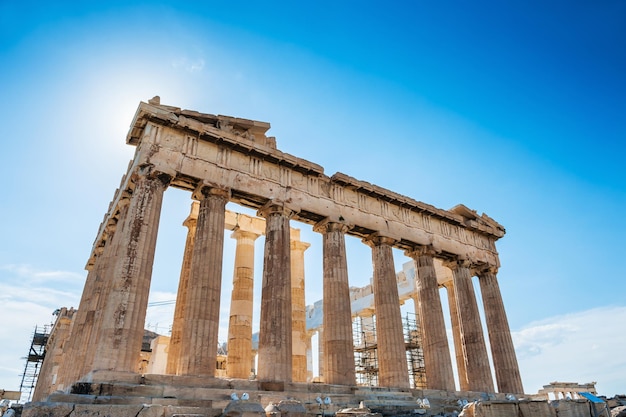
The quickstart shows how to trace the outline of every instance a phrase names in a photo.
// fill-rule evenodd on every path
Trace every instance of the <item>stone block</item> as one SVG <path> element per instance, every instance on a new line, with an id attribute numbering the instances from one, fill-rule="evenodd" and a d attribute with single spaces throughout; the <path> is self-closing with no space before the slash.
<path id="1" fill-rule="evenodd" d="M 136 417 L 164 417 L 165 410 L 163 406 L 157 405 L 144 405 L 140 412 L 139 413 Z"/>
<path id="2" fill-rule="evenodd" d="M 264 382 L 260 382 L 260 389 L 266 391 L 284 391 L 285 387 L 285 383 L 281 381 L 262 381 Z"/>
<path id="3" fill-rule="evenodd" d="M 306 417 L 306 409 L 300 401 L 294 400 L 281 400 L 277 405 L 277 407 L 283 417 Z"/>
<path id="4" fill-rule="evenodd" d="M 66 403 L 28 403 L 24 405 L 22 412 L 22 417 L 65 417 L 69 415 L 74 409 L 74 405 Z"/>
<path id="5" fill-rule="evenodd" d="M 154 397 L 163 397 L 164 387 L 161 385 L 152 385 L 130 384 L 101 384 L 98 395 L 121 396 L 131 396 Z"/>
<path id="6" fill-rule="evenodd" d="M 460 416 L 467 417 L 518 417 L 519 415 L 518 407 L 517 403 L 511 402 L 473 402 L 463 409 Z"/>
<path id="7" fill-rule="evenodd" d="M 72 417 L 121 417 L 138 416 L 143 409 L 143 405 L 108 405 L 80 404 L 75 406 L 74 411 L 69 415 Z M 145 417 L 161 417 L 162 415 L 147 415 Z"/>
<path id="8" fill-rule="evenodd" d="M 178 399 L 174 398 L 152 398 L 151 400 L 151 404 L 157 405 L 168 406 L 176 406 L 179 404 Z"/>
<path id="9" fill-rule="evenodd" d="M 520 415 L 522 417 L 556 417 L 556 411 L 548 402 L 544 401 L 520 401 L 518 407 L 519 405 Z"/>
<path id="10" fill-rule="evenodd" d="M 184 398 L 189 399 L 204 398 L 208 398 L 213 397 L 211 389 L 205 388 L 196 387 L 178 386 L 165 386 L 163 390 L 163 398 L 176 398 L 180 399 Z"/>
<path id="11" fill-rule="evenodd" d="M 178 399 L 178 405 L 188 407 L 213 408 L 213 402 L 212 400 L 204 399 L 194 399 L 180 398 L 182 399 Z"/>
<path id="12" fill-rule="evenodd" d="M 571 400 L 564 401 L 555 401 L 551 403 L 556 409 L 556 415 L 559 417 L 588 417 L 592 416 L 590 407 L 588 402 L 583 400 L 579 401 Z"/>
<path id="13" fill-rule="evenodd" d="M 225 408 L 222 415 L 224 417 L 246 417 L 265 416 L 265 411 L 261 404 L 253 401 L 240 400 L 236 401 L 231 401 Z"/>
<path id="14" fill-rule="evenodd" d="M 197 407 L 173 406 L 164 406 L 164 417 L 217 417 L 222 414 L 222 410 L 220 409 L 201 408 Z"/>
<path id="15" fill-rule="evenodd" d="M 87 395 L 67 394 L 58 392 L 51 394 L 48 398 L 48 402 L 59 403 L 76 403 L 89 404 L 93 403 L 96 397 L 95 395 Z"/>
<path id="16" fill-rule="evenodd" d="M 151 398 L 145 397 L 141 397 L 127 396 L 129 397 L 121 396 L 96 396 L 93 401 L 93 404 L 118 405 L 136 405 L 151 404 Z"/>

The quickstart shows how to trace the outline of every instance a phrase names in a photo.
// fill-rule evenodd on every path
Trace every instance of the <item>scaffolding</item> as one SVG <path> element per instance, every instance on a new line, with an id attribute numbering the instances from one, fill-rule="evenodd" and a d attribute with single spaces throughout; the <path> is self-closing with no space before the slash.
<path id="1" fill-rule="evenodd" d="M 28 355 L 24 358 L 26 362 L 20 386 L 21 395 L 19 403 L 25 403 L 30 401 L 37 382 L 41 366 L 45 357 L 46 347 L 50 334 L 49 326 L 45 325 L 41 327 L 36 326 L 33 335 Z"/>
<path id="2" fill-rule="evenodd" d="M 357 385 L 366 386 L 378 386 L 378 367 L 377 352 L 375 316 L 369 317 L 356 317 L 353 321 L 354 354 L 355 358 L 355 372 Z"/>
<path id="3" fill-rule="evenodd" d="M 353 330 L 355 365 L 355 372 L 357 385 L 366 386 L 378 386 L 378 367 L 376 333 L 376 319 L 374 315 L 370 317 L 356 317 L 353 321 Z M 403 319 L 403 330 L 405 343 L 407 364 L 411 388 L 420 389 L 426 388 L 426 378 L 420 328 L 415 314 L 407 313 Z"/>
<path id="4" fill-rule="evenodd" d="M 421 330 L 417 319 L 417 315 L 413 313 L 406 313 L 406 316 L 403 318 L 405 343 L 408 368 L 410 378 L 411 388 L 418 389 L 426 389 L 426 378 L 424 356 L 422 346 Z"/>

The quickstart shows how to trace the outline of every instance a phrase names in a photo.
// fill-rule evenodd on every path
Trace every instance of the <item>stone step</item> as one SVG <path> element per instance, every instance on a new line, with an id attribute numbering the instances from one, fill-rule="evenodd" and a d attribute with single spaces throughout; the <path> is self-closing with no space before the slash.
<path id="1" fill-rule="evenodd" d="M 202 407 L 189 407 L 165 405 L 127 404 L 128 405 L 108 404 L 79 404 L 55 402 L 38 402 L 25 404 L 22 410 L 22 417 L 66 417 L 72 415 L 84 417 L 99 417 L 103 416 L 112 417 L 127 417 L 131 416 L 144 417 L 218 417 L 222 415 L 222 410 Z"/>
<path id="2" fill-rule="evenodd" d="M 173 406 L 190 407 L 213 408 L 213 400 L 209 399 L 193 398 L 174 398 L 154 397 L 132 396 L 106 396 L 75 394 L 53 393 L 47 398 L 48 402 L 83 404 L 97 404 L 120 405 L 150 405 Z"/>

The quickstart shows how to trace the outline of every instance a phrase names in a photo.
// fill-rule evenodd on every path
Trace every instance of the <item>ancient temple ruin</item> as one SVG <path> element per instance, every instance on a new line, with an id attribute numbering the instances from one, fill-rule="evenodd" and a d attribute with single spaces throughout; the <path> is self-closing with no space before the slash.
<path id="1" fill-rule="evenodd" d="M 156 98 L 139 105 L 126 140 L 137 149 L 104 217 L 87 264 L 88 274 L 78 311 L 63 312 L 72 319 L 64 322 L 63 358 L 56 357 L 54 376 L 38 394 L 58 402 L 79 402 L 76 398 L 124 391 L 125 398 L 150 397 L 153 404 L 171 407 L 196 407 L 199 416 L 202 409 L 214 409 L 232 389 L 245 389 L 264 407 L 281 396 L 302 402 L 311 413 L 316 413 L 312 392 L 334 393 L 347 406 L 356 408 L 361 400 L 376 403 L 372 392 L 385 392 L 399 404 L 412 403 L 425 396 L 449 398 L 503 398 L 524 393 L 497 277 L 500 264 L 495 242 L 506 233 L 499 223 L 462 205 L 443 210 L 338 172 L 328 177 L 321 166 L 278 150 L 275 139 L 266 135 L 269 123 L 196 112 L 164 105 Z M 188 229 L 165 375 L 141 374 L 137 367 L 141 349 L 163 193 L 169 186 L 187 190 L 194 204 L 185 225 Z M 373 268 L 371 291 L 376 339 L 377 387 L 358 387 L 355 366 L 355 345 L 345 241 L 345 235 L 355 236 L 371 248 Z M 307 382 L 307 344 L 305 322 L 303 254 L 309 245 L 299 240 L 296 222 L 306 223 L 323 236 L 323 332 L 319 342 L 323 354 L 323 377 L 319 384 Z M 414 262 L 414 292 L 424 375 L 419 386 L 410 383 L 406 348 L 392 248 L 402 249 Z M 231 230 L 237 242 L 231 304 L 226 379 L 216 378 L 219 312 L 225 230 Z M 261 235 L 265 236 L 257 370 L 252 376 L 253 361 L 251 324 L 254 242 Z M 454 357 L 450 355 L 439 288 L 447 289 L 454 340 Z M 259 218 L 249 217 L 245 226 L 225 209 L 229 201 L 257 210 Z M 478 276 L 489 343 L 487 347 L 472 280 Z M 458 388 L 453 371 L 452 360 L 458 370 Z M 149 386 L 162 388 L 140 395 Z"/>

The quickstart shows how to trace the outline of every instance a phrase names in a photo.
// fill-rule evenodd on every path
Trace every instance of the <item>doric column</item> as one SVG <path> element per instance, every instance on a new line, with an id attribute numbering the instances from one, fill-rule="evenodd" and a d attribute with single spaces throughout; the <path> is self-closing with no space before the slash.
<path id="1" fill-rule="evenodd" d="M 262 283 L 262 292 L 258 360 L 259 365 L 258 379 L 262 381 L 272 381 L 291 382 L 292 376 L 292 341 L 291 296 L 290 245 L 290 234 L 289 219 L 293 212 L 281 204 L 271 202 L 260 210 L 258 214 L 266 219 L 266 227 L 264 253 L 264 263 Z"/>
<path id="2" fill-rule="evenodd" d="M 57 388 L 63 389 L 78 380 L 82 375 L 85 364 L 86 350 L 83 346 L 89 346 L 89 340 L 95 324 L 94 319 L 98 297 L 102 290 L 103 279 L 102 274 L 108 265 L 107 256 L 110 251 L 112 238 L 115 230 L 115 221 L 106 227 L 103 236 L 102 245 L 95 250 L 95 260 L 93 265 L 87 267 L 88 272 L 78 309 L 74 314 L 67 343 L 63 353 L 66 360 L 62 361 L 57 379 Z"/>
<path id="3" fill-rule="evenodd" d="M 292 305 L 292 382 L 306 382 L 307 374 L 306 339 L 306 317 L 305 284 L 304 255 L 305 250 L 309 248 L 311 244 L 292 239 L 291 244 L 291 283 Z"/>
<path id="4" fill-rule="evenodd" d="M 517 360 L 507 318 L 496 275 L 497 269 L 495 267 L 482 269 L 478 273 L 485 315 L 498 389 L 502 393 L 508 393 L 523 394 L 523 388 Z"/>
<path id="5" fill-rule="evenodd" d="M 418 307 L 418 314 L 421 326 L 422 338 L 427 385 L 429 389 L 447 390 L 454 391 L 455 387 L 453 371 L 445 326 L 443 311 L 439 294 L 439 289 L 434 264 L 435 251 L 431 248 L 423 247 L 407 253 L 413 259 L 415 264 Z"/>
<path id="6" fill-rule="evenodd" d="M 174 375 L 179 374 L 179 368 L 181 352 L 181 346 L 185 317 L 185 313 L 188 297 L 188 290 L 193 252 L 199 209 L 199 203 L 196 201 L 192 201 L 190 214 L 183 223 L 188 229 L 184 251 L 178 288 L 170 341 L 168 350 L 166 372 L 168 374 Z"/>
<path id="7" fill-rule="evenodd" d="M 116 260 L 115 256 L 122 233 L 116 234 L 116 230 L 121 229 L 128 211 L 130 195 L 129 191 L 124 191 L 116 208 L 117 212 L 109 219 L 104 231 L 99 247 L 94 250 L 94 262 L 86 267 L 88 273 L 78 309 L 74 316 L 70 331 L 70 335 L 64 357 L 72 359 L 63 361 L 58 378 L 58 389 L 65 389 L 78 380 L 93 369 L 93 360 L 96 349 L 85 349 L 84 346 L 97 346 L 100 329 L 102 312 L 109 293 Z"/>
<path id="8" fill-rule="evenodd" d="M 252 330 L 253 308 L 254 276 L 254 242 L 260 235 L 247 231 L 237 229 L 231 235 L 236 241 L 235 261 L 233 279 L 233 288 L 231 296 L 230 316 L 228 334 L 227 377 L 232 378 L 248 379 L 251 373 L 252 353 Z"/>
<path id="9" fill-rule="evenodd" d="M 130 204 L 130 193 L 127 192 L 125 196 L 121 198 L 118 207 L 117 222 L 108 224 L 107 229 L 110 232 L 99 264 L 97 260 L 93 267 L 96 274 L 96 280 L 94 290 L 94 296 L 90 303 L 90 307 L 87 311 L 87 321 L 84 330 L 84 338 L 81 342 L 87 341 L 84 345 L 80 345 L 78 354 L 74 356 L 77 365 L 74 372 L 76 377 L 82 377 L 94 369 L 94 360 L 97 349 L 84 349 L 84 346 L 98 346 L 100 339 L 105 307 L 108 301 L 115 275 L 115 266 L 120 252 L 124 234 L 122 230 L 126 223 Z M 72 332 L 79 331 L 74 323 Z"/>
<path id="10" fill-rule="evenodd" d="M 135 184 L 131 197 L 125 221 L 121 230 L 115 231 L 122 234 L 110 290 L 103 311 L 99 339 L 96 350 L 93 369 L 136 372 L 144 333 L 144 325 L 162 202 L 164 192 L 171 179 L 169 175 L 150 171 L 150 167 L 141 167 L 134 180 Z"/>
<path id="11" fill-rule="evenodd" d="M 214 376 L 216 368 L 222 271 L 225 211 L 225 206 L 230 196 L 230 191 L 200 185 L 194 194 L 194 199 L 199 200 L 200 204 L 188 286 L 187 302 L 184 313 L 185 317 L 181 343 L 180 374 L 185 375 L 197 375 Z"/>
<path id="12" fill-rule="evenodd" d="M 450 314 L 454 346 L 455 358 L 457 366 L 457 371 L 459 378 L 459 386 L 461 391 L 470 391 L 469 387 L 462 344 L 458 313 L 457 311 L 455 291 L 452 279 L 451 280 L 444 283 L 444 287 L 447 289 L 448 302 Z"/>
<path id="13" fill-rule="evenodd" d="M 364 241 L 372 248 L 373 272 L 373 287 L 376 315 L 377 354 L 379 369 L 378 378 L 380 387 L 410 388 L 406 356 L 406 352 L 400 308 L 400 303 L 392 251 L 393 239 L 375 234 Z"/>
<path id="14" fill-rule="evenodd" d="M 444 264 L 452 270 L 460 332 L 468 383 L 470 391 L 487 392 L 494 392 L 493 381 L 478 309 L 476 298 L 471 279 L 470 266 L 468 261 L 457 259 Z"/>
<path id="15" fill-rule="evenodd" d="M 346 225 L 325 220 L 314 227 L 314 231 L 322 233 L 323 237 L 323 298 L 324 352 L 324 381 L 329 384 L 350 385 L 356 385 L 350 295 L 345 243 L 345 232 L 349 229 Z"/>

